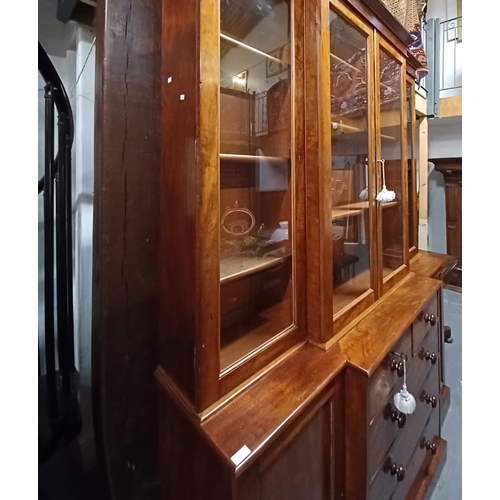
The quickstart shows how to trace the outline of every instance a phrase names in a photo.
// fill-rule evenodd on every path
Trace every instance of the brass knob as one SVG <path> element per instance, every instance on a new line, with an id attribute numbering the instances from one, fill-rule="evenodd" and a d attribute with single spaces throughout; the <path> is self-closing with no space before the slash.
<path id="1" fill-rule="evenodd" d="M 391 371 L 397 371 L 398 376 L 401 377 L 404 375 L 404 369 L 403 362 L 402 360 L 398 361 L 395 359 L 394 358 L 391 362 L 390 367 Z"/>
<path id="2" fill-rule="evenodd" d="M 424 438 L 424 445 L 427 450 L 431 451 L 431 454 L 435 454 L 437 450 L 437 445 L 434 443 L 432 443 Z"/>
<path id="3" fill-rule="evenodd" d="M 422 392 L 422 397 L 424 401 L 428 404 L 432 404 L 431 405 L 434 409 L 437 405 L 437 400 L 436 396 L 431 396 L 431 395 L 426 393 L 424 389 Z"/>
<path id="4" fill-rule="evenodd" d="M 402 465 L 398 466 L 395 462 L 391 466 L 391 474 L 397 476 L 397 481 L 399 482 L 403 480 L 405 476 L 405 471 L 406 473 L 405 467 Z"/>
<path id="5" fill-rule="evenodd" d="M 434 314 L 426 314 L 424 315 L 424 319 L 426 322 L 430 322 L 433 327 L 436 323 L 436 318 Z"/>
<path id="6" fill-rule="evenodd" d="M 404 428 L 404 427 L 406 423 L 406 414 L 399 412 L 395 407 L 392 411 L 391 416 L 391 421 L 393 422 L 397 422 L 397 424 L 400 429 Z"/>
<path id="7" fill-rule="evenodd" d="M 435 364 L 437 361 L 437 354 L 433 352 L 426 351 L 424 347 L 422 347 L 420 351 L 420 355 L 423 360 L 425 358 L 428 362 L 430 359 L 431 363 L 431 364 Z"/>

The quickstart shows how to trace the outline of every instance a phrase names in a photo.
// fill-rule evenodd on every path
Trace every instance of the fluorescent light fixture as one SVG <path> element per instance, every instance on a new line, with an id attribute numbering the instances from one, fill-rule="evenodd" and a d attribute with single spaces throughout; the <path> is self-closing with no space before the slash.
<path id="1" fill-rule="evenodd" d="M 244 48 L 258 54 L 275 61 L 281 64 L 285 64 L 283 61 L 261 51 L 242 42 L 238 40 L 232 38 L 222 33 L 220 33 L 220 37 L 232 43 L 239 45 Z"/>

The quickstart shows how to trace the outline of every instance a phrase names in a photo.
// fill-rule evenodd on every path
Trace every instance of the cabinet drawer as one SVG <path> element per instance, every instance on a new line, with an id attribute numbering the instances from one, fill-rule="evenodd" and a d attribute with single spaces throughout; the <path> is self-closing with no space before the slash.
<path id="1" fill-rule="evenodd" d="M 437 294 L 435 294 L 412 323 L 413 345 L 415 346 L 419 346 L 424 338 L 434 325 L 438 325 L 438 305 Z"/>
<path id="2" fill-rule="evenodd" d="M 434 364 L 438 364 L 439 352 L 439 342 L 438 325 L 434 325 L 426 336 L 421 342 L 420 344 L 413 343 L 413 356 L 421 360 L 422 361 L 426 361 L 428 365 Z"/>
<path id="3" fill-rule="evenodd" d="M 369 500 L 379 500 L 383 498 L 397 498 L 403 500 L 417 473 L 425 457 L 426 452 L 425 441 L 429 439 L 432 443 L 439 432 L 439 409 L 426 409 L 424 405 L 420 405 L 420 409 L 417 401 L 417 409 L 413 416 L 415 420 L 408 425 L 408 433 L 399 435 L 387 454 L 372 480 L 369 487 Z M 393 463 L 398 467 L 403 466 L 404 475 L 397 476 L 392 470 Z M 430 413 L 428 420 L 424 417 Z M 391 496 L 393 491 L 396 496 Z"/>
<path id="4" fill-rule="evenodd" d="M 412 346 L 411 330 L 408 329 L 383 360 L 375 371 L 369 382 L 368 396 L 369 420 L 371 421 L 377 412 L 381 410 L 386 404 L 388 396 L 398 380 L 402 383 L 403 377 L 397 373 L 399 372 L 391 367 L 392 361 L 399 362 L 400 358 L 393 355 L 391 352 L 405 353 L 411 360 Z"/>
<path id="5" fill-rule="evenodd" d="M 414 396 L 416 400 L 416 408 L 414 413 L 410 415 L 402 415 L 396 410 L 392 401 L 394 394 L 402 388 L 398 383 L 391 392 L 384 408 L 375 418 L 371 424 L 369 430 L 368 478 L 372 480 L 387 453 L 394 454 L 404 461 L 408 459 L 415 446 L 425 424 L 431 412 L 439 413 L 439 407 L 432 407 L 432 398 L 429 404 L 424 396 L 429 394 L 433 395 L 439 384 L 439 374 L 437 365 L 435 365 L 425 381 L 417 386 L 408 383 L 408 389 Z M 397 417 L 401 417 L 401 422 L 398 422 Z"/>
<path id="6" fill-rule="evenodd" d="M 423 432 L 419 439 L 416 447 L 406 467 L 405 476 L 403 480 L 397 484 L 396 488 L 390 500 L 405 500 L 409 491 L 417 476 L 428 454 L 432 453 L 432 448 L 428 448 L 428 446 L 436 443 L 436 439 L 439 435 L 439 412 L 433 411 Z"/>

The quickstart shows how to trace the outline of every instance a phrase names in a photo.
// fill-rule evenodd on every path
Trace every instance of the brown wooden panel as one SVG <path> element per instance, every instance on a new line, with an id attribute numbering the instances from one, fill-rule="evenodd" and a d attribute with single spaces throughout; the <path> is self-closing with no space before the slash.
<path id="1" fill-rule="evenodd" d="M 230 471 L 209 448 L 206 442 L 202 440 L 193 425 L 166 393 L 162 393 L 160 408 L 160 433 L 162 492 L 161 498 L 165 500 L 185 500 L 189 499 L 204 500 L 232 500 L 232 480 Z"/>
<path id="2" fill-rule="evenodd" d="M 345 424 L 346 480 L 345 489 L 347 498 L 364 499 L 366 496 L 368 484 L 367 477 L 368 427 L 367 404 L 367 385 L 368 381 L 364 374 L 357 370 L 348 367 L 345 376 Z"/>
<path id="3" fill-rule="evenodd" d="M 93 269 L 93 350 L 92 355 L 95 420 L 98 450 L 106 470 L 112 498 L 123 500 L 156 499 L 159 493 L 157 413 L 157 388 L 154 382 L 153 372 L 157 364 L 157 347 L 159 308 L 159 261 L 160 63 L 161 0 L 146 0 L 142 2 L 108 0 L 97 5 L 96 43 L 95 183 Z"/>
<path id="4" fill-rule="evenodd" d="M 307 424 L 291 442 L 259 475 L 259 500 L 288 500 L 292 498 L 318 500 L 325 500 L 332 497 L 333 449 L 332 421 L 333 409 L 333 401 L 330 399 L 321 407 Z"/>
<path id="5" fill-rule="evenodd" d="M 163 5 L 162 48 L 162 111 L 161 212 L 161 251 L 160 260 L 161 286 L 160 361 L 179 386 L 191 399 L 195 401 L 195 338 L 197 328 L 195 312 L 199 290 L 197 279 L 197 217 L 199 172 L 196 146 L 198 139 L 199 72 L 197 38 L 199 23 L 195 1 L 177 2 L 173 0 L 164 0 Z M 186 96 L 182 101 L 180 95 Z"/>

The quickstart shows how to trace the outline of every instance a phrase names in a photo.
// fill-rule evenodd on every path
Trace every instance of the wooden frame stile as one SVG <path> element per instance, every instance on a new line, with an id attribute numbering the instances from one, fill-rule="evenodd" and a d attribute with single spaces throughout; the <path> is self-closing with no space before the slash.
<path id="1" fill-rule="evenodd" d="M 368 153 L 369 163 L 369 182 L 370 190 L 369 194 L 370 218 L 370 241 L 377 246 L 377 232 L 375 208 L 376 185 L 375 158 L 376 151 L 374 118 L 375 116 L 373 74 L 374 69 L 372 65 L 374 45 L 374 34 L 372 29 L 355 15 L 342 3 L 338 0 L 330 0 L 330 6 L 339 14 L 359 30 L 367 36 L 367 55 L 366 59 L 367 73 L 367 82 L 369 99 L 368 118 L 368 127 L 369 149 Z M 370 289 L 355 300 L 333 317 L 333 337 L 328 345 L 337 341 L 345 335 L 351 326 L 353 321 L 360 318 L 363 313 L 374 304 L 375 300 L 380 296 L 380 285 L 377 276 L 378 271 L 376 253 L 373 246 L 370 255 Z M 328 57 L 328 66 L 323 70 L 330 74 L 330 57 Z M 329 88 L 328 90 L 328 111 L 330 108 Z M 328 167 L 330 174 L 330 161 Z M 330 227 L 328 235 L 332 232 Z"/>
<path id="2" fill-rule="evenodd" d="M 400 87 L 401 97 L 400 115 L 401 125 L 401 157 L 403 209 L 402 212 L 402 225 L 403 233 L 402 244 L 403 264 L 393 271 L 385 279 L 381 271 L 383 268 L 382 231 L 382 208 L 379 203 L 377 207 L 377 224 L 379 237 L 378 242 L 378 275 L 381 282 L 381 293 L 379 297 L 385 294 L 404 278 L 409 274 L 409 239 L 408 226 L 406 216 L 408 212 L 408 193 L 407 157 L 406 94 L 406 59 L 398 52 L 377 32 L 375 34 L 375 81 L 377 81 L 380 74 L 380 53 L 382 49 L 401 64 L 401 71 Z M 379 119 L 376 124 L 377 150 L 376 159 L 382 159 L 381 131 L 381 124 Z M 380 162 L 377 162 L 378 191 L 382 188 L 382 172 Z M 380 96 L 379 92 L 375 92 L 375 105 L 378 112 L 375 116 L 381 116 Z"/>
<path id="3" fill-rule="evenodd" d="M 331 279 L 333 271 L 331 235 L 331 198 L 329 186 L 331 147 L 330 125 L 331 121 L 330 107 L 326 105 L 330 98 L 329 44 L 329 0 L 305 1 L 305 38 L 306 56 L 305 61 L 307 70 L 305 74 L 306 102 L 305 118 L 306 132 L 306 209 L 308 224 L 306 228 L 307 254 L 307 310 L 308 334 L 311 342 L 324 348 L 327 341 L 331 338 L 333 313 Z"/>
<path id="4" fill-rule="evenodd" d="M 418 251 L 418 219 L 417 186 L 416 164 L 417 160 L 417 143 L 416 122 L 417 118 L 416 109 L 415 86 L 415 78 L 413 72 L 411 66 L 407 65 L 406 83 L 411 90 L 411 96 L 409 100 L 410 104 L 411 122 L 411 131 L 407 130 L 407 134 L 411 132 L 411 149 L 412 147 L 411 167 L 407 169 L 412 178 L 412 195 L 413 201 L 410 207 L 409 202 L 410 200 L 409 185 L 408 181 L 408 209 L 413 211 L 413 226 L 408 228 L 408 243 L 409 253 L 408 258 L 410 259 L 416 255 Z M 412 240 L 415 244 L 411 246 Z"/>

